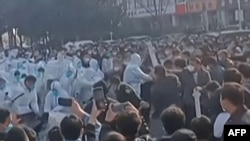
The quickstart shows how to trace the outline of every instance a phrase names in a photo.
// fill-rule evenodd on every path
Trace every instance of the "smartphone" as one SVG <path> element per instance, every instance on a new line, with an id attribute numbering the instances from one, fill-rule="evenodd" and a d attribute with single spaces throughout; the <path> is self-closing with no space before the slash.
<path id="1" fill-rule="evenodd" d="M 125 109 L 127 104 L 125 103 L 115 103 L 113 104 L 112 105 L 112 111 L 116 113 L 121 112 L 123 112 Z"/>
<path id="2" fill-rule="evenodd" d="M 93 97 L 95 101 L 96 105 L 99 110 L 106 110 L 107 106 L 107 102 L 105 96 L 104 97 L 104 92 L 102 87 L 96 87 L 95 89 L 94 87 L 93 93 Z"/>
<path id="3" fill-rule="evenodd" d="M 48 123 L 49 115 L 49 113 L 44 113 L 41 118 L 41 122 L 44 123 Z"/>
<path id="4" fill-rule="evenodd" d="M 66 98 L 58 98 L 58 104 L 61 106 L 67 107 L 71 107 L 72 105 L 72 99 Z"/>

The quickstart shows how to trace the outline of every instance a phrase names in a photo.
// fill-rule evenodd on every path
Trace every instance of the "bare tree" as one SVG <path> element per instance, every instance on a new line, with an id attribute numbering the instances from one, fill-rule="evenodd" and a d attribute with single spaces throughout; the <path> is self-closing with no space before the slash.
<path id="1" fill-rule="evenodd" d="M 153 6 L 144 5 L 146 4 L 142 2 L 144 1 L 142 0 L 135 0 L 137 4 L 141 5 L 139 6 L 145 9 L 147 13 L 148 12 L 151 16 L 153 21 L 153 23 L 157 23 L 159 27 L 160 31 L 162 31 L 164 18 L 163 17 L 166 13 L 171 0 L 167 0 L 166 5 L 164 5 L 163 1 L 165 0 L 158 0 L 158 2 L 157 4 L 157 0 L 152 0 L 153 4 Z"/>

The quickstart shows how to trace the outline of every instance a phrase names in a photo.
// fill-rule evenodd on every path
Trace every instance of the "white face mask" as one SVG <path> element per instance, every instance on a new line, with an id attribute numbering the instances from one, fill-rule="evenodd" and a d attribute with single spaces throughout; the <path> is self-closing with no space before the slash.
<path id="1" fill-rule="evenodd" d="M 206 70 L 210 70 L 211 69 L 210 66 L 205 67 L 208 69 Z"/>
<path id="2" fill-rule="evenodd" d="M 188 65 L 187 68 L 189 72 L 194 72 L 195 69 L 194 66 L 190 65 Z"/>
<path id="3" fill-rule="evenodd" d="M 114 71 L 119 71 L 119 67 L 114 67 Z"/>
<path id="4" fill-rule="evenodd" d="M 83 58 L 84 62 L 89 62 L 90 60 L 90 58 L 84 58 L 84 60 Z"/>
<path id="5" fill-rule="evenodd" d="M 250 63 L 250 58 L 247 58 L 247 62 Z"/>

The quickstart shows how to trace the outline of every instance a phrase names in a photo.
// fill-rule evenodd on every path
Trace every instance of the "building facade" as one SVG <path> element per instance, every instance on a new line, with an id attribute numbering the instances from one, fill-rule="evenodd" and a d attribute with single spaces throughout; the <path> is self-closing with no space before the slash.
<path id="1" fill-rule="evenodd" d="M 238 0 L 127 0 L 123 1 L 123 6 L 125 7 L 127 15 L 130 19 L 135 19 L 140 21 L 149 22 L 145 19 L 147 19 L 156 20 L 151 17 L 161 17 L 164 22 L 162 22 L 168 26 L 186 28 L 199 28 L 203 30 L 217 30 L 228 26 L 238 24 L 237 18 L 239 18 L 237 12 L 239 8 L 238 4 Z M 243 21 L 250 22 L 250 14 L 246 14 L 250 12 L 250 0 L 240 0 L 241 4 L 241 9 L 243 9 Z"/>

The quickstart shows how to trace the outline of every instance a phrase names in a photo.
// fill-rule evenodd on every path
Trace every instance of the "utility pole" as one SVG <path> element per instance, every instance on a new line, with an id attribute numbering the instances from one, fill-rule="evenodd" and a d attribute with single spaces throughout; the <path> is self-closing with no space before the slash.
<path id="1" fill-rule="evenodd" d="M 207 2 L 203 1 L 203 14 L 202 12 L 203 23 L 204 29 L 207 33 L 209 30 L 209 24 L 208 17 L 208 13 L 206 5 L 206 3 Z"/>
<path id="2" fill-rule="evenodd" d="M 238 15 L 237 13 L 238 17 L 239 24 L 238 22 L 239 26 L 239 30 L 242 30 L 242 27 L 243 17 L 244 19 L 243 15 L 243 11 L 241 5 L 241 0 L 237 0 L 238 6 Z"/>

